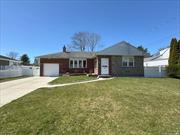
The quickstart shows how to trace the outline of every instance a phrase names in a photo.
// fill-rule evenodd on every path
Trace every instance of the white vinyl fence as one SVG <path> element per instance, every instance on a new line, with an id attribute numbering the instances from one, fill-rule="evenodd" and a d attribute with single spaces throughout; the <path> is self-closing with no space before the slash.
<path id="1" fill-rule="evenodd" d="M 144 77 L 151 77 L 154 78 L 152 77 L 157 78 L 166 77 L 167 75 L 166 71 L 166 67 L 156 66 L 158 67 L 144 67 Z"/>
<path id="2" fill-rule="evenodd" d="M 40 72 L 40 68 L 39 67 L 31 66 L 10 66 L 12 67 L 7 67 L 3 69 L 5 70 L 0 70 L 0 78 L 14 77 L 23 76 L 39 76 Z"/>

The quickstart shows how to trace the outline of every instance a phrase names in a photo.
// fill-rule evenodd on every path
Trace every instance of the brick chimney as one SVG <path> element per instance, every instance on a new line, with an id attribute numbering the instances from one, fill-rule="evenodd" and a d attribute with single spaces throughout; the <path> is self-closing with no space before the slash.
<path id="1" fill-rule="evenodd" d="M 64 44 L 63 48 L 63 52 L 66 52 L 66 46 Z"/>

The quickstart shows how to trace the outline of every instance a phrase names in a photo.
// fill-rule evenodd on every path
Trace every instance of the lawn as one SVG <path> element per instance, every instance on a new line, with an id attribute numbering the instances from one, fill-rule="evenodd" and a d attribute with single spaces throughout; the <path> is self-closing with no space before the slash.
<path id="1" fill-rule="evenodd" d="M 78 76 L 61 76 L 49 83 L 50 84 L 59 84 L 72 83 L 76 82 L 85 81 L 97 79 L 96 77 L 89 77 L 85 75 L 82 75 Z"/>
<path id="2" fill-rule="evenodd" d="M 18 77 L 14 77 L 4 78 L 0 78 L 0 83 L 8 81 L 20 79 L 28 77 L 29 76 L 20 76 Z"/>
<path id="3" fill-rule="evenodd" d="M 57 134 L 55 135 L 64 134 L 76 134 L 80 135 L 95 134 L 102 135 L 106 134 L 115 135 L 176 135 L 180 133 L 180 80 L 176 79 L 171 79 L 165 78 L 161 79 L 145 78 L 117 78 L 111 80 L 95 82 L 91 83 L 74 85 L 62 87 L 50 88 L 41 88 L 15 101 L 0 108 L 0 130 L 1 134 L 16 134 L 20 135 L 29 134 Z"/>

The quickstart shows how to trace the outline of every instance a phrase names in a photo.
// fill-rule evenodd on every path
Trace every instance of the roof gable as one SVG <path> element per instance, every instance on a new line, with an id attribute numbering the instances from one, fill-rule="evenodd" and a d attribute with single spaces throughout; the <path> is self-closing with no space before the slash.
<path id="1" fill-rule="evenodd" d="M 165 48 L 161 50 L 152 56 L 147 58 L 144 58 L 145 63 L 146 62 L 148 61 L 159 60 L 168 59 L 169 57 L 169 55 L 170 47 L 166 47 L 168 48 Z"/>
<path id="2" fill-rule="evenodd" d="M 116 44 L 101 51 L 96 54 L 99 55 L 119 55 L 134 56 L 142 56 L 144 55 L 142 51 L 138 50 L 137 48 L 130 44 L 125 41 L 121 41 L 123 42 L 120 42 Z"/>

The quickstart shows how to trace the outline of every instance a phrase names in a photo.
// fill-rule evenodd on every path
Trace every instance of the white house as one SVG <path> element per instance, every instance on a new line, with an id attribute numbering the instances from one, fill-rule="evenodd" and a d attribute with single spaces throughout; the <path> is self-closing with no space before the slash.
<path id="1" fill-rule="evenodd" d="M 16 66 L 20 65 L 21 61 L 19 60 L 13 59 L 6 56 L 0 55 L 0 70 L 3 70 L 7 68 L 5 67 Z"/>
<path id="2" fill-rule="evenodd" d="M 168 61 L 169 57 L 170 47 L 166 47 L 168 48 L 164 48 L 162 49 L 157 53 L 150 57 L 146 58 L 144 58 L 144 67 L 158 67 L 156 66 L 160 67 L 158 66 L 164 67 L 168 65 Z"/>

